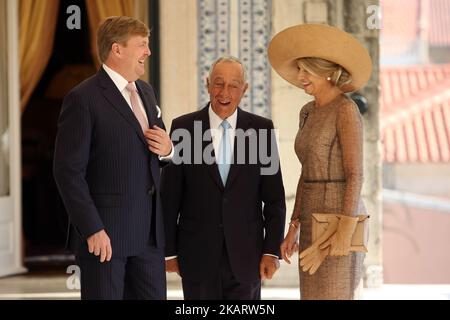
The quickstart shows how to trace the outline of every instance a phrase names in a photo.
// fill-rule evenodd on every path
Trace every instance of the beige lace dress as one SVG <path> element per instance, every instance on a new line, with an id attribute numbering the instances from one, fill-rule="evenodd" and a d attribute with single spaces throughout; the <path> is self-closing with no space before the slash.
<path id="1" fill-rule="evenodd" d="M 336 213 L 352 215 L 364 214 L 366 211 L 360 199 L 360 195 L 363 178 L 363 137 L 361 116 L 355 103 L 344 95 L 340 95 L 327 105 L 320 107 L 316 107 L 314 102 L 309 102 L 300 111 L 300 126 L 295 142 L 295 151 L 302 165 L 302 170 L 297 189 L 293 217 L 299 217 L 301 225 L 300 232 L 300 252 L 311 245 L 311 213 Z M 300 291 L 301 299 L 356 299 L 362 282 L 362 273 L 364 254 L 351 252 L 348 256 L 340 257 L 327 257 L 314 275 L 310 275 L 300 270 Z"/>

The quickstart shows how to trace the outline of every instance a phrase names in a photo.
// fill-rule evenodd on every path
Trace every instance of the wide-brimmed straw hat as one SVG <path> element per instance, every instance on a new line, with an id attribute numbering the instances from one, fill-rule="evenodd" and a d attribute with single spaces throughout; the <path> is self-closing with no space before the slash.
<path id="1" fill-rule="evenodd" d="M 298 70 L 297 59 L 307 57 L 312 57 L 325 59 L 338 64 L 345 68 L 351 74 L 352 82 L 341 87 L 342 92 L 349 92 L 354 91 L 364 86 L 370 77 L 372 68 L 372 61 L 366 48 L 353 36 L 337 28 L 321 24 L 303 24 L 287 28 L 276 35 L 271 41 L 268 48 L 268 54 L 269 60 L 272 66 L 280 76 L 295 86 L 302 87 L 298 78 Z"/>

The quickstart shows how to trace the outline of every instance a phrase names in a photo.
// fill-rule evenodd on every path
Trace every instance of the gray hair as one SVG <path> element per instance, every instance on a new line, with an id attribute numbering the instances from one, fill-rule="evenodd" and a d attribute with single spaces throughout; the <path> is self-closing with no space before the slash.
<path id="1" fill-rule="evenodd" d="M 247 72 L 245 67 L 242 61 L 236 57 L 229 55 L 224 55 L 226 56 L 219 57 L 211 66 L 209 70 L 209 74 L 208 78 L 210 79 L 214 68 L 218 63 L 223 62 L 234 62 L 240 64 L 242 68 L 243 72 L 244 83 L 248 82 L 247 81 Z"/>

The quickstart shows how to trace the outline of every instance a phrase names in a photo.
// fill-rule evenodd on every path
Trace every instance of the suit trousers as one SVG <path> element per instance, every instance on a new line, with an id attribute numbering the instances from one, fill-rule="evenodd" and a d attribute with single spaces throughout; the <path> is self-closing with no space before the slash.
<path id="1" fill-rule="evenodd" d="M 210 275 L 204 275 L 206 277 L 199 282 L 190 281 L 184 277 L 182 279 L 182 285 L 185 300 L 261 300 L 261 281 L 242 283 L 236 280 L 231 269 L 226 247 L 224 245 L 220 266 L 217 271 L 211 270 Z"/>
<path id="2" fill-rule="evenodd" d="M 77 257 L 77 262 L 81 271 L 81 300 L 166 300 L 167 296 L 166 289 L 166 281 L 164 249 L 148 246 L 144 251 L 135 256 L 123 257 L 114 257 L 108 262 L 100 263 L 99 258 L 93 255 L 89 257 Z"/>

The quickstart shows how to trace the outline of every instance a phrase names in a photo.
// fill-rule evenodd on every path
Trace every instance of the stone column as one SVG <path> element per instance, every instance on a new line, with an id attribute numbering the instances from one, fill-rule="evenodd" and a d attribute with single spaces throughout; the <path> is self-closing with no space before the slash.
<path id="1" fill-rule="evenodd" d="M 287 214 L 287 222 L 289 222 L 292 213 L 297 185 L 300 175 L 301 167 L 294 151 L 294 142 L 298 127 L 299 112 L 301 107 L 312 99 L 296 87 L 291 85 L 284 80 L 271 68 L 271 102 L 272 106 L 271 113 L 275 128 L 279 130 L 279 147 L 282 173 L 286 196 Z M 303 1 L 295 0 L 272 0 L 272 36 L 286 28 L 297 24 L 304 23 L 303 14 L 304 10 Z M 293 255 L 289 266 L 282 260 L 280 269 L 272 280 L 265 284 L 272 286 L 279 286 L 298 287 L 299 281 L 297 255 Z M 286 222 L 286 231 L 288 227 Z"/>
<path id="2" fill-rule="evenodd" d="M 379 42 L 379 29 L 374 28 L 371 24 L 373 17 L 373 13 L 367 13 L 368 7 L 374 5 L 379 6 L 379 0 L 346 0 L 344 3 L 343 18 L 345 30 L 351 33 L 364 43 L 372 58 L 373 64 L 372 76 L 369 82 L 359 93 L 363 95 L 368 101 L 368 110 L 363 116 L 365 132 L 364 145 L 364 156 L 365 181 L 362 192 L 362 196 L 368 211 L 371 216 L 370 223 L 370 235 L 369 250 L 365 262 L 365 285 L 368 287 L 375 287 L 379 286 L 383 283 L 382 264 L 382 209 L 381 196 L 382 188 L 381 175 L 382 171 L 380 138 L 379 119 Z"/>
<path id="3" fill-rule="evenodd" d="M 179 116 L 193 111 L 198 109 L 198 86 L 197 55 L 198 40 L 197 23 L 197 0 L 165 0 L 160 2 L 160 72 L 161 85 L 160 102 L 163 112 L 163 118 L 166 125 L 169 128 L 173 119 Z"/>
<path id="4" fill-rule="evenodd" d="M 160 6 L 160 26 L 160 68 L 161 90 L 159 100 L 162 109 L 164 122 L 169 130 L 173 119 L 184 114 L 197 110 L 198 106 L 197 99 L 198 83 L 197 60 L 197 0 L 165 0 L 159 2 Z M 181 289 L 181 278 L 176 274 L 172 273 L 167 275 L 168 284 L 170 289 Z"/>

